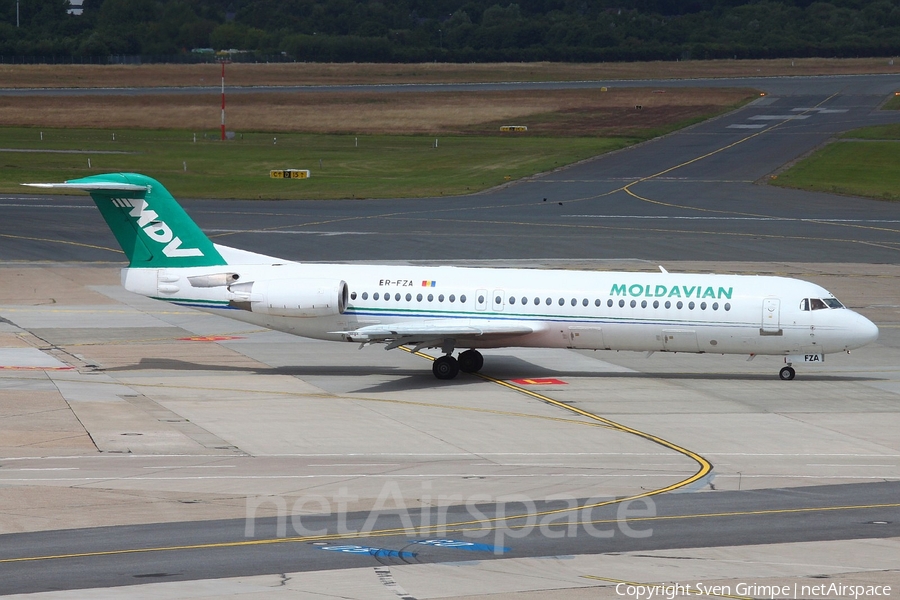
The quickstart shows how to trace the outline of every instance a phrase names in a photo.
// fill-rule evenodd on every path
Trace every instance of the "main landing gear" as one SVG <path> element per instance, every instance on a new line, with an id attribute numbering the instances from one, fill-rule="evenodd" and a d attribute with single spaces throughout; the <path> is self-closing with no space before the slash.
<path id="1" fill-rule="evenodd" d="M 785 366 L 779 371 L 779 376 L 781 380 L 793 380 L 796 374 L 795 370 L 790 366 Z"/>
<path id="2" fill-rule="evenodd" d="M 476 350 L 470 349 L 459 354 L 458 359 L 449 354 L 436 358 L 433 363 L 432 370 L 436 378 L 444 380 L 449 380 L 455 378 L 460 371 L 468 373 L 473 373 L 478 371 L 483 367 L 484 361 L 483 355 Z"/>

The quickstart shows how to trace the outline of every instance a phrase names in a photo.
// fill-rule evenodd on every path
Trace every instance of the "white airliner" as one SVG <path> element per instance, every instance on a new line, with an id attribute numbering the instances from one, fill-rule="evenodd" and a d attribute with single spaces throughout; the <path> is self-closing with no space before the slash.
<path id="1" fill-rule="evenodd" d="M 830 292 L 813 283 L 781 277 L 696 274 L 621 272 L 297 263 L 212 243 L 160 183 L 142 174 L 122 173 L 93 176 L 57 184 L 25 184 L 40 187 L 88 191 L 131 262 L 122 272 L 122 284 L 129 291 L 182 306 L 192 307 L 279 331 L 316 339 L 412 348 L 439 348 L 443 354 L 432 363 L 435 377 L 452 380 L 460 371 L 477 373 L 485 362 L 478 348 L 532 347 L 785 356 L 780 379 L 794 379 L 793 363 L 821 363 L 827 353 L 848 352 L 878 339 L 878 328 L 866 318 L 844 307 Z"/>

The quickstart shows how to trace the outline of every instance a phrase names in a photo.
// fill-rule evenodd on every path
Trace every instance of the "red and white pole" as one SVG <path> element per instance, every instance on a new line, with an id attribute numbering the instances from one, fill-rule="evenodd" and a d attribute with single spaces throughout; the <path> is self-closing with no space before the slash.
<path id="1" fill-rule="evenodd" d="M 221 140 L 225 141 L 226 137 L 225 128 L 225 61 L 222 61 L 221 66 L 222 66 L 221 79 Z"/>

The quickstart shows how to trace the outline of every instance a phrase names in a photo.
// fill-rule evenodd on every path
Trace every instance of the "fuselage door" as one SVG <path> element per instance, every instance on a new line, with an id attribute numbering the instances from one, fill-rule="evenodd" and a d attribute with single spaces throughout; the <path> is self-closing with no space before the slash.
<path id="1" fill-rule="evenodd" d="M 501 311 L 504 309 L 505 301 L 505 292 L 502 290 L 494 290 L 492 297 L 492 307 L 493 311 Z"/>
<path id="2" fill-rule="evenodd" d="M 481 289 L 476 291 L 476 303 L 475 307 L 477 311 L 484 311 L 487 309 L 488 297 L 488 290 Z"/>
<path id="3" fill-rule="evenodd" d="M 568 347 L 578 349 L 605 349 L 603 334 L 601 327 L 578 326 L 569 326 L 569 342 Z"/>
<path id="4" fill-rule="evenodd" d="M 762 305 L 761 330 L 761 335 L 779 335 L 782 331 L 780 325 L 780 300 L 777 298 L 765 298 Z"/>
<path id="5" fill-rule="evenodd" d="M 663 329 L 663 347 L 665 351 L 674 352 L 687 352 L 696 353 L 700 351 L 697 333 L 693 330 L 679 329 Z"/>

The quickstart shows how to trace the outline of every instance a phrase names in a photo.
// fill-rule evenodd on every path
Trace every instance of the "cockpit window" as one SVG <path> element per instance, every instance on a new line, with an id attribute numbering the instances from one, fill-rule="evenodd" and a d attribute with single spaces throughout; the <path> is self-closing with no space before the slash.
<path id="1" fill-rule="evenodd" d="M 824 301 L 816 298 L 813 298 L 809 300 L 810 306 L 810 310 L 819 310 L 828 308 Z"/>
<path id="2" fill-rule="evenodd" d="M 800 307 L 802 311 L 843 308 L 843 305 L 835 298 L 825 298 L 823 299 L 813 298 L 801 300 Z"/>

